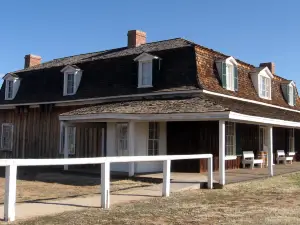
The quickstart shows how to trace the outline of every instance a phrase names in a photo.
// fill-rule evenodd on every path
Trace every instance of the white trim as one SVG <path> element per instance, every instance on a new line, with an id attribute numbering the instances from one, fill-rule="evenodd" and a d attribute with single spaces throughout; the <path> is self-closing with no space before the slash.
<path id="1" fill-rule="evenodd" d="M 143 53 L 141 54 L 134 59 L 134 61 L 149 61 L 153 59 L 158 59 L 159 57 L 146 53 Z"/>
<path id="2" fill-rule="evenodd" d="M 217 62 L 223 62 L 232 64 L 236 66 L 238 65 L 238 64 L 234 57 L 230 56 L 230 57 L 225 58 L 227 59 L 221 59 L 215 61 Z"/>
<path id="3" fill-rule="evenodd" d="M 247 99 L 233 96 L 225 95 L 227 94 L 222 94 L 210 91 L 204 90 L 203 89 L 203 93 L 227 98 L 239 100 L 245 102 L 253 103 L 255 104 L 267 106 L 275 108 L 277 108 L 289 111 L 300 113 L 300 111 L 298 110 L 291 109 L 279 106 L 274 105 L 267 103 L 265 103 L 254 100 Z"/>
<path id="4" fill-rule="evenodd" d="M 225 160 L 236 160 L 237 159 L 237 155 L 233 155 L 229 156 L 225 156 Z"/>
<path id="5" fill-rule="evenodd" d="M 12 123 L 3 123 L 1 126 L 1 148 L 0 150 L 2 151 L 6 150 L 7 151 L 12 151 L 13 147 L 13 135 L 14 127 Z M 10 128 L 10 133 L 11 131 L 10 138 L 10 147 L 8 148 L 4 148 L 3 145 L 3 131 L 5 126 L 11 127 Z"/>
<path id="6" fill-rule="evenodd" d="M 234 112 L 230 112 L 229 116 L 229 120 L 230 119 L 237 121 L 243 121 L 244 123 L 248 123 L 252 124 L 254 123 L 259 124 L 272 125 L 276 125 L 282 127 L 296 127 L 300 128 L 300 122 L 286 121 L 287 120 L 274 119 L 263 117 L 252 116 L 238 113 Z"/>

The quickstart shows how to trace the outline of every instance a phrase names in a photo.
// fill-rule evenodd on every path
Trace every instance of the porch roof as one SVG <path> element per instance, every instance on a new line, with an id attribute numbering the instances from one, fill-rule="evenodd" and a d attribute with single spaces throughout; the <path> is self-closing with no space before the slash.
<path id="1" fill-rule="evenodd" d="M 229 113 L 233 113 L 241 115 L 246 115 L 254 117 L 267 118 L 284 121 L 300 122 L 300 112 L 296 112 L 257 104 L 224 97 L 201 93 L 197 94 L 197 95 L 178 98 L 160 99 L 138 100 L 133 101 L 119 102 L 97 105 L 83 108 L 64 113 L 60 115 L 60 120 L 66 120 L 72 117 L 90 116 L 103 114 L 142 115 L 172 114 L 176 115 L 180 114 L 181 115 L 185 114 L 187 117 L 192 114 L 196 114 L 219 113 L 219 115 L 227 115 L 230 120 Z"/>

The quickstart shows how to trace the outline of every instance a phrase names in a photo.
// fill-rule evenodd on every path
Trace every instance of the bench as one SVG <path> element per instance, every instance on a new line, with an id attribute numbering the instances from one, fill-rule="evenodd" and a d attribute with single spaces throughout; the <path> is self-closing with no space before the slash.
<path id="1" fill-rule="evenodd" d="M 245 168 L 246 164 L 249 164 L 251 169 L 253 169 L 255 164 L 260 164 L 261 169 L 263 165 L 263 159 L 254 159 L 254 155 L 253 151 L 243 151 L 243 161 L 242 159 L 243 168 Z"/>
<path id="2" fill-rule="evenodd" d="M 289 152 L 288 155 L 286 155 L 284 150 L 277 150 L 277 156 L 276 160 L 278 165 L 281 162 L 279 161 L 283 161 L 284 165 L 285 164 L 288 162 L 290 162 L 291 165 L 295 154 L 294 152 Z"/>

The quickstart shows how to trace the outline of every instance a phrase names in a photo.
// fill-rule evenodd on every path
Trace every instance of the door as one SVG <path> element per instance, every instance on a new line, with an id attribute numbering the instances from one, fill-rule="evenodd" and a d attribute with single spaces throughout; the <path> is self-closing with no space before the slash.
<path id="1" fill-rule="evenodd" d="M 116 144 L 117 152 L 118 156 L 127 156 L 129 155 L 128 148 L 128 123 L 117 123 L 116 126 Z"/>

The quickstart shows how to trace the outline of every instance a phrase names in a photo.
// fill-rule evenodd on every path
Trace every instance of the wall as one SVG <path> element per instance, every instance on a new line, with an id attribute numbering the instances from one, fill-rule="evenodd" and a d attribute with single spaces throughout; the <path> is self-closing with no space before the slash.
<path id="1" fill-rule="evenodd" d="M 148 155 L 147 151 L 148 129 L 148 122 L 136 122 L 135 125 L 135 155 L 142 156 Z M 107 156 L 117 156 L 116 139 L 116 123 L 112 122 L 107 122 Z M 138 173 L 157 172 L 161 172 L 163 168 L 162 162 L 140 162 L 135 164 L 135 172 Z M 160 131 L 159 154 L 161 155 L 166 155 L 166 123 L 162 122 L 160 124 Z M 112 171 L 124 172 L 128 172 L 129 167 L 128 163 L 115 163 L 110 166 Z"/>
<path id="2" fill-rule="evenodd" d="M 14 125 L 13 136 L 13 146 L 12 151 L 0 151 L 0 158 L 54 158 L 63 157 L 63 155 L 59 153 L 60 143 L 60 122 L 58 117 L 61 113 L 70 111 L 76 109 L 76 107 L 60 107 L 54 108 L 50 105 L 35 108 L 27 108 L 27 112 L 25 114 L 24 109 L 20 108 L 13 110 L 0 110 L 0 124 L 5 123 L 11 123 Z M 98 123 L 96 124 L 87 124 L 83 126 L 83 124 L 76 129 L 76 153 L 73 157 L 84 157 L 101 156 L 101 133 L 106 124 L 102 123 Z"/>

